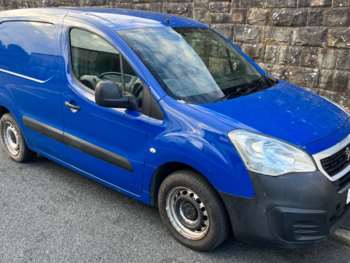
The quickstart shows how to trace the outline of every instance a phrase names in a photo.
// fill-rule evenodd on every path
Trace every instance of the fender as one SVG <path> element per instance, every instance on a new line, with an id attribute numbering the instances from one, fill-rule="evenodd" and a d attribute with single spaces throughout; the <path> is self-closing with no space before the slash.
<path id="1" fill-rule="evenodd" d="M 220 135 L 208 134 L 204 137 L 200 134 L 196 134 L 192 132 L 173 132 L 163 134 L 156 138 L 151 144 L 154 153 L 148 152 L 146 155 L 146 162 L 144 177 L 144 191 L 151 192 L 153 178 L 158 168 L 168 163 L 176 162 L 184 164 L 200 172 L 209 182 L 215 188 L 220 192 L 240 197 L 251 198 L 255 195 L 254 193 L 253 186 L 248 173 L 243 163 L 233 147 L 226 137 Z M 222 142 L 218 144 L 209 143 L 205 137 L 213 138 L 214 135 L 218 137 L 209 141 Z"/>

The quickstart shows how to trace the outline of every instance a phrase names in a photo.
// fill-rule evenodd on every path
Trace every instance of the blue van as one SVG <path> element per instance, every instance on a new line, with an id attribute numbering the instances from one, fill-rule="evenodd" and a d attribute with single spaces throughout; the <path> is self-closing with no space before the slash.
<path id="1" fill-rule="evenodd" d="M 39 154 L 140 201 L 158 208 L 163 222 L 176 239 L 190 248 L 202 251 L 212 250 L 230 236 L 246 242 L 263 242 L 285 247 L 298 247 L 324 240 L 344 219 L 350 208 L 350 116 L 339 106 L 311 92 L 269 75 L 241 51 L 239 47 L 206 25 L 189 19 L 163 14 L 131 10 L 94 8 L 53 8 L 6 11 L 0 12 L 0 92 L 1 136 L 6 152 L 16 162 L 26 162 Z"/>

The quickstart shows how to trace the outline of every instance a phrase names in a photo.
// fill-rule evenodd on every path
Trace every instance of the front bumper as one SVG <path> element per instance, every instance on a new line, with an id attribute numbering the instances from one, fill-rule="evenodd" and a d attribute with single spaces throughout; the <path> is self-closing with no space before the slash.
<path id="1" fill-rule="evenodd" d="M 249 199 L 235 197 L 225 194 L 221 194 L 228 212 L 235 237 L 239 240 L 249 242 L 263 242 L 285 247 L 297 247 L 317 242 L 325 239 L 344 219 L 347 214 L 350 214 L 350 205 L 346 205 L 346 201 L 348 192 L 347 190 L 350 186 L 350 173 L 344 177 L 341 181 L 332 182 L 319 172 L 309 173 L 290 174 L 278 177 L 273 177 L 251 173 L 251 177 L 253 182 L 256 194 L 255 198 Z"/>

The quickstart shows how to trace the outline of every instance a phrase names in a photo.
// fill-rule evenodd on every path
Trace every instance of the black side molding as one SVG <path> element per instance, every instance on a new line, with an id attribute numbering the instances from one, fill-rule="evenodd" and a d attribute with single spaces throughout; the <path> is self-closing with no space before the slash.
<path id="1" fill-rule="evenodd" d="M 24 116 L 23 119 L 24 125 L 29 128 L 38 132 L 46 136 L 54 139 L 63 143 L 64 143 L 64 138 L 63 131 L 60 130 L 52 127 L 52 126 L 47 125 L 28 117 Z"/>
<path id="2" fill-rule="evenodd" d="M 72 135 L 66 134 L 64 134 L 64 143 L 68 145 L 78 149 L 81 151 L 91 155 L 95 157 L 118 166 L 125 169 L 129 171 L 133 170 L 131 163 L 125 158 L 121 156 L 97 146 L 79 138 Z"/>
<path id="3" fill-rule="evenodd" d="M 119 155 L 95 145 L 88 142 L 77 137 L 63 132 L 63 131 L 28 117 L 24 115 L 23 120 L 25 126 L 46 136 L 54 139 L 65 144 L 78 149 L 81 151 L 93 156 L 97 158 L 113 164 L 129 171 L 133 171 L 133 168 L 130 162 L 125 158 Z"/>

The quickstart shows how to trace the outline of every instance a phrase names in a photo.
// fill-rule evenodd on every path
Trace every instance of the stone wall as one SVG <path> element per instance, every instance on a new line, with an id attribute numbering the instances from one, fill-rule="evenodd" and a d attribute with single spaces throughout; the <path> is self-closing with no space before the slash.
<path id="1" fill-rule="evenodd" d="M 261 64 L 266 69 L 279 77 L 301 85 L 316 89 L 322 93 L 330 96 L 341 102 L 350 106 L 349 100 L 350 96 L 350 0 L 228 0 L 224 1 L 208 0 L 125 0 L 118 1 L 98 0 L 82 0 L 78 1 L 68 0 L 0 0 L 0 9 L 47 6 L 72 5 L 101 5 L 105 6 L 144 9 L 172 13 L 194 18 L 209 24 L 241 45 L 242 49 Z"/>

